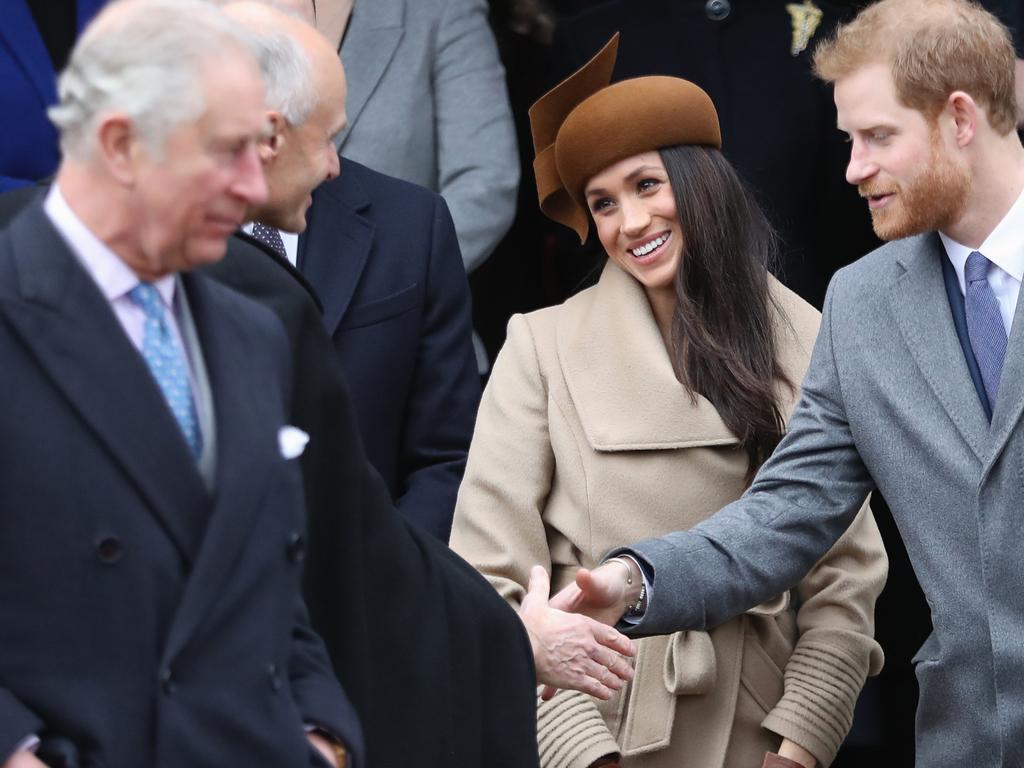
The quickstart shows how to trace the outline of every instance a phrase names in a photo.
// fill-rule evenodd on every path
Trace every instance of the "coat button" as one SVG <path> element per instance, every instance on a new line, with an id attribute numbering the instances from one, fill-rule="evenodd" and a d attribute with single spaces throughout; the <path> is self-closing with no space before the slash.
<path id="1" fill-rule="evenodd" d="M 293 531 L 288 537 L 287 552 L 287 556 L 290 561 L 294 563 L 298 563 L 303 561 L 305 556 L 305 541 L 304 537 L 301 533 Z"/>
<path id="2" fill-rule="evenodd" d="M 114 564 L 120 561 L 123 555 L 123 548 L 119 539 L 113 536 L 100 536 L 95 543 L 96 551 L 99 558 L 103 563 L 110 565 Z"/>
<path id="3" fill-rule="evenodd" d="M 707 0 L 705 7 L 705 11 L 707 18 L 713 21 L 721 21 L 726 19 L 731 13 L 731 3 L 727 0 Z"/>
<path id="4" fill-rule="evenodd" d="M 160 671 L 159 679 L 161 690 L 167 696 L 173 695 L 176 690 L 176 685 L 174 681 L 172 670 L 170 668 L 166 668 Z"/>
<path id="5" fill-rule="evenodd" d="M 276 692 L 280 690 L 282 686 L 282 681 L 277 666 L 272 663 L 267 666 L 267 671 L 270 687 L 272 691 Z"/>

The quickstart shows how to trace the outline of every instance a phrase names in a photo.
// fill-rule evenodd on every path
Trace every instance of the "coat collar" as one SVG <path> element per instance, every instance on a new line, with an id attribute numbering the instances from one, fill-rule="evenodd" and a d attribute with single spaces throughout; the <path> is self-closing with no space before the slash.
<path id="1" fill-rule="evenodd" d="M 889 289 L 889 300 L 912 358 L 959 432 L 977 456 L 983 460 L 990 452 L 989 425 L 973 384 L 955 328 L 946 293 L 941 260 L 947 258 L 937 234 L 933 232 L 915 237 L 901 243 L 895 261 L 906 271 L 892 283 Z M 1004 400 L 1004 392 L 1000 392 L 1000 401 Z M 1008 371 L 1004 367 L 1004 381 Z"/>
<path id="2" fill-rule="evenodd" d="M 284 270 L 304 288 L 315 304 L 319 312 L 323 313 L 323 303 L 313 287 L 303 274 L 289 260 L 274 249 L 243 231 L 237 230 L 234 237 L 238 240 L 257 249 Z"/>
<path id="3" fill-rule="evenodd" d="M 360 0 L 354 4 L 350 26 L 342 45 L 340 54 L 347 73 L 348 85 L 347 108 L 349 123 L 337 140 L 339 148 L 343 147 L 346 140 L 392 60 L 402 37 L 406 12 L 406 0 L 392 0 L 386 3 L 379 0 Z"/>
<path id="4" fill-rule="evenodd" d="M 342 159 L 339 177 L 322 185 L 314 192 L 312 205 L 307 215 L 307 229 L 299 239 L 298 258 L 299 268 L 322 301 L 325 326 L 331 335 L 336 330 L 349 306 L 367 262 L 375 238 L 375 226 L 365 214 L 371 206 L 370 200 L 358 178 L 358 170 L 353 162 Z"/>
<path id="5" fill-rule="evenodd" d="M 597 285 L 568 301 L 557 328 L 557 352 L 566 383 L 589 443 L 597 451 L 620 451 L 682 448 L 703 445 L 733 445 L 739 442 L 722 421 L 713 405 L 699 394 L 693 401 L 673 372 L 670 359 L 644 293 L 639 283 L 609 260 Z"/>

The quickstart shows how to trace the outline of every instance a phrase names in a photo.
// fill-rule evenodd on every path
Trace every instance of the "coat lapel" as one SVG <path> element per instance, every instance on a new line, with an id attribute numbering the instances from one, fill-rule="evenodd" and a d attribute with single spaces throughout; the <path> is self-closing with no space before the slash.
<path id="1" fill-rule="evenodd" d="M 4 4 L 3 21 L 0 25 L 0 40 L 8 49 L 38 93 L 42 104 L 48 106 L 56 101 L 56 78 L 50 58 L 27 3 L 23 0 L 9 0 Z"/>
<path id="2" fill-rule="evenodd" d="M 216 417 L 218 456 L 216 480 L 216 497 L 199 553 L 170 633 L 165 652 L 168 659 L 176 654 L 187 641 L 225 588 L 249 539 L 257 529 L 256 520 L 261 511 L 267 479 L 259 468 L 265 466 L 277 444 L 265 433 L 266 415 L 258 406 L 260 399 L 253 396 L 253 385 L 267 374 L 252 367 L 254 356 L 247 350 L 244 336 L 236 326 L 240 319 L 220 308 L 215 294 L 220 288 L 201 275 L 183 275 L 210 382 Z"/>
<path id="3" fill-rule="evenodd" d="M 730 445 L 739 443 L 708 400 L 697 394 L 695 402 L 675 377 L 671 363 L 641 285 L 610 261 L 606 266 L 596 288 L 570 301 L 577 308 L 560 319 L 557 335 L 557 350 L 568 388 L 591 446 L 597 451 L 618 451 L 683 448 L 699 445 Z"/>
<path id="4" fill-rule="evenodd" d="M 370 207 L 370 202 L 355 176 L 346 170 L 347 163 L 343 160 L 338 178 L 321 186 L 314 194 L 314 202 L 309 212 L 307 229 L 299 241 L 299 267 L 322 301 L 325 326 L 331 335 L 335 332 L 349 306 L 368 259 L 374 241 L 375 227 L 363 214 Z"/>
<path id="5" fill-rule="evenodd" d="M 947 258 L 937 233 L 929 233 L 908 241 L 906 252 L 897 259 L 906 272 L 894 281 L 889 290 L 889 300 L 912 357 L 939 401 L 967 443 L 980 459 L 984 460 L 989 455 L 989 425 L 973 384 L 957 335 L 945 290 L 941 260 Z"/>
<path id="6" fill-rule="evenodd" d="M 210 501 L 183 436 L 142 357 L 132 345 L 104 297 L 36 204 L 10 226 L 10 233 L 21 298 L 4 309 L 9 322 L 63 395 L 95 432 L 103 448 L 111 454 L 148 503 L 157 520 L 177 546 L 186 562 L 193 560 L 203 532 L 180 515 L 182 509 L 206 510 Z"/>
<path id="7" fill-rule="evenodd" d="M 405 0 L 394 0 L 388 3 L 377 0 L 361 0 L 355 4 L 349 30 L 342 45 L 341 57 L 348 76 L 348 86 L 347 111 L 349 123 L 338 139 L 338 147 L 343 149 L 345 141 L 359 118 L 370 97 L 376 89 L 391 61 L 402 37 L 405 12 Z"/>

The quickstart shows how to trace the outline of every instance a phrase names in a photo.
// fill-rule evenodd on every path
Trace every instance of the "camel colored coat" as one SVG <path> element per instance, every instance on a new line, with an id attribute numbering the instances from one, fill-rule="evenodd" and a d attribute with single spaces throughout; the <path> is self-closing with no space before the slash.
<path id="1" fill-rule="evenodd" d="M 553 592 L 568 584 L 580 566 L 593 567 L 611 547 L 691 527 L 743 493 L 747 457 L 710 403 L 698 395 L 695 403 L 677 380 L 642 287 L 610 261 L 597 285 L 560 305 L 513 319 L 482 401 L 457 506 L 450 546 L 478 568 L 513 606 L 523 599 L 530 567 L 538 562 L 551 572 Z M 883 653 L 873 638 L 873 609 L 887 572 L 887 560 L 877 528 L 866 505 L 842 539 L 792 591 L 706 633 L 693 631 L 639 640 L 634 682 L 606 703 L 576 692 L 563 692 L 537 708 L 540 761 L 547 768 L 584 768 L 603 754 L 621 752 L 623 768 L 754 768 L 785 736 L 802 745 L 828 766 L 851 724 L 855 701 L 866 677 L 879 671 Z M 775 323 L 780 356 L 790 380 L 798 385 L 806 369 L 819 322 L 818 312 L 773 279 L 771 288 L 786 316 Z M 783 386 L 787 416 L 796 403 L 797 392 Z"/>

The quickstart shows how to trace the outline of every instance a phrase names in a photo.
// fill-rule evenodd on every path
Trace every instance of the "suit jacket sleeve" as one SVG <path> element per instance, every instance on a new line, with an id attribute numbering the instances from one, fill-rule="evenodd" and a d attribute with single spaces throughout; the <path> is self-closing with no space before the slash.
<path id="1" fill-rule="evenodd" d="M 481 0 L 452 0 L 445 3 L 444 15 L 437 27 L 438 40 L 433 65 L 433 78 L 436 106 L 436 136 L 438 156 L 438 190 L 450 206 L 467 274 L 471 272 L 486 259 L 511 225 L 515 212 L 520 171 L 515 132 L 504 76 L 493 35 L 488 25 L 486 4 Z"/>
<path id="2" fill-rule="evenodd" d="M 399 510 L 443 541 L 447 541 L 459 485 L 461 481 L 479 399 L 479 382 L 471 341 L 471 324 L 469 291 L 451 218 L 443 200 L 434 194 L 435 202 L 423 321 L 399 458 L 403 485 L 397 503 Z"/>
<path id="3" fill-rule="evenodd" d="M 832 322 L 836 303 L 842 300 L 844 270 L 839 272 L 829 288 L 819 333 L 800 398 L 789 425 L 789 431 L 771 458 L 762 467 L 747 493 L 693 529 L 643 541 L 611 553 L 631 553 L 645 563 L 653 577 L 654 595 L 640 623 L 622 630 L 633 635 L 663 634 L 686 629 L 711 628 L 796 585 L 851 524 L 860 505 L 873 489 L 873 482 L 859 455 L 847 416 L 834 356 Z"/>

